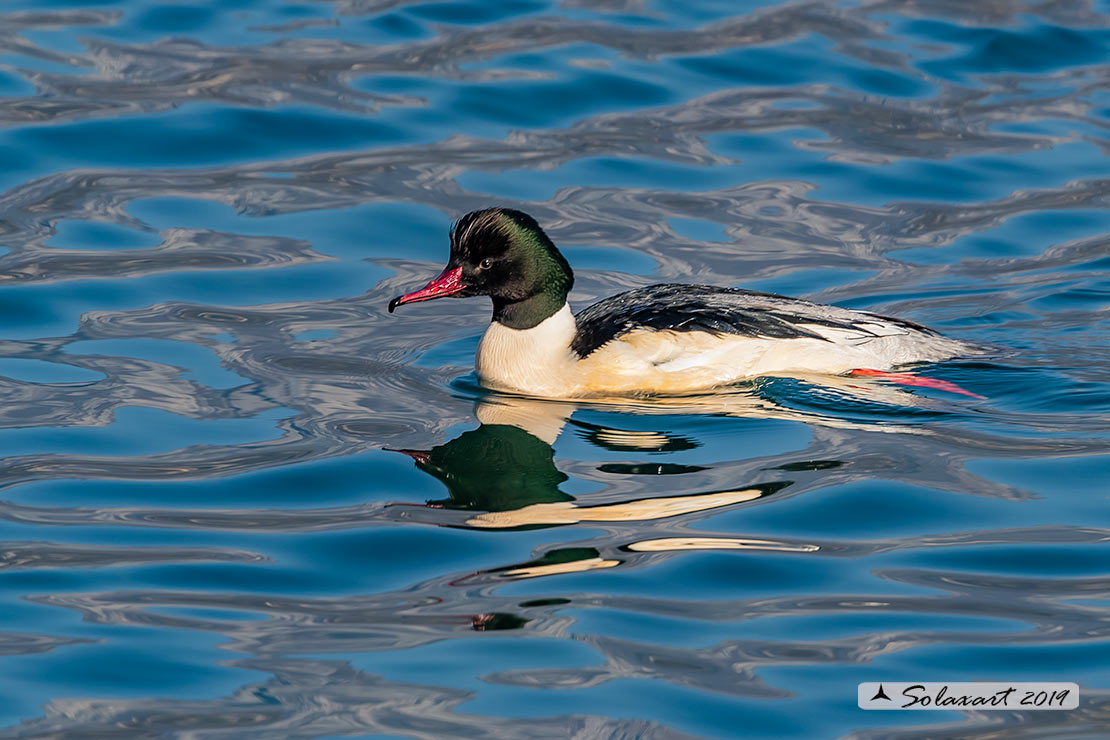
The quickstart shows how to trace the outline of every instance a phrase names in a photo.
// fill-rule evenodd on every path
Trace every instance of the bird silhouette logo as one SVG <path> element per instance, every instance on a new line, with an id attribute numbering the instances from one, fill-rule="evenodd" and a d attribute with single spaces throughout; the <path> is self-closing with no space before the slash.
<path id="1" fill-rule="evenodd" d="M 890 697 L 885 693 L 884 688 L 881 683 L 875 695 L 871 699 L 871 701 L 882 699 L 889 701 L 891 701 Z"/>

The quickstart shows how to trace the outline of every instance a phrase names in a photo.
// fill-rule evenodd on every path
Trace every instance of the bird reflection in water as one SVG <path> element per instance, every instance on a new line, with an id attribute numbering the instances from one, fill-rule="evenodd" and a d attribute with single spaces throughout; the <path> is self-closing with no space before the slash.
<path id="1" fill-rule="evenodd" d="M 478 512 L 465 521 L 468 526 L 487 529 L 524 528 L 576 524 L 582 522 L 621 522 L 653 520 L 750 501 L 781 489 L 786 483 L 780 482 L 674 496 L 658 496 L 606 504 L 582 505 L 558 487 L 569 478 L 555 466 L 553 444 L 574 409 L 573 405 L 507 397 L 479 403 L 476 414 L 482 425 L 428 451 L 397 450 L 413 458 L 418 468 L 438 478 L 448 489 L 448 499 L 427 502 L 429 506 Z M 697 445 L 680 436 L 656 432 L 618 430 L 572 421 L 594 445 L 621 451 L 641 450 L 653 452 L 688 449 Z M 541 568 L 558 569 L 560 562 L 535 564 Z M 610 567 L 604 560 L 594 567 Z"/>
<path id="2" fill-rule="evenodd" d="M 475 408 L 480 426 L 429 450 L 397 450 L 413 458 L 417 467 L 445 484 L 449 497 L 427 502 L 426 507 L 472 513 L 462 524 L 475 529 L 527 529 L 590 523 L 624 523 L 656 520 L 736 505 L 769 496 L 792 484 L 789 480 L 760 481 L 734 488 L 593 504 L 581 502 L 559 488 L 570 478 L 555 465 L 553 444 L 569 423 L 593 446 L 615 452 L 674 452 L 698 447 L 698 442 L 672 433 L 611 428 L 571 419 L 577 404 L 500 395 L 483 398 Z M 814 544 L 757 538 L 710 536 L 655 536 L 600 549 L 582 546 L 554 548 L 529 561 L 490 569 L 465 577 L 525 578 L 611 568 L 630 560 L 660 553 L 690 550 L 757 550 L 804 554 L 821 549 Z M 627 399 L 615 403 L 640 413 L 709 413 L 748 417 L 789 419 L 827 427 L 862 429 L 885 433 L 929 433 L 921 429 L 854 421 L 786 408 L 752 391 L 645 403 Z M 856 378 L 846 379 L 834 390 L 873 404 L 920 405 L 922 400 L 905 392 Z M 636 475 L 670 475 L 697 472 L 707 468 L 670 462 L 608 462 L 596 466 L 599 473 Z M 796 462 L 770 469 L 780 472 L 836 468 L 844 464 L 833 459 Z M 826 378 L 820 390 L 830 391 Z"/>

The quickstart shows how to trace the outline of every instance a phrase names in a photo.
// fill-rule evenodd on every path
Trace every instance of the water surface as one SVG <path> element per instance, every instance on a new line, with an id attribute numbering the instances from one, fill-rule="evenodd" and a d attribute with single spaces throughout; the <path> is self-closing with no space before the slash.
<path id="1" fill-rule="evenodd" d="M 449 738 L 1103 738 L 1110 735 L 1107 557 L 1110 411 L 1110 9 L 1105 2 L 672 2 L 668 0 L 395 2 L 12 2 L 0 11 L 0 507 L 0 738 Z M 574 305 L 659 281 L 740 285 L 901 316 L 1000 349 L 993 358 L 920 370 L 985 398 L 855 378 L 766 378 L 695 398 L 572 403 L 506 398 L 482 390 L 470 369 L 490 309 L 479 299 L 425 304 L 387 315 L 388 298 L 421 285 L 441 267 L 453 218 L 498 203 L 536 215 L 577 269 Z M 1081 708 L 1066 712 L 864 712 L 854 706 L 858 681 L 1077 681 Z"/>

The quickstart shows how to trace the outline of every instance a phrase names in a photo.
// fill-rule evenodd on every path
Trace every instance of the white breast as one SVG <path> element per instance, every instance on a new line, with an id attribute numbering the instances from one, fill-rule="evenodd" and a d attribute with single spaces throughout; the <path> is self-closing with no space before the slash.
<path id="1" fill-rule="evenodd" d="M 569 306 L 565 304 L 560 310 L 531 329 L 513 329 L 496 322 L 491 323 L 479 345 L 476 358 L 476 368 L 481 381 L 490 387 L 541 396 L 567 397 L 579 394 L 575 370 L 577 358 L 570 350 L 570 344 L 577 330 L 575 320 Z"/>

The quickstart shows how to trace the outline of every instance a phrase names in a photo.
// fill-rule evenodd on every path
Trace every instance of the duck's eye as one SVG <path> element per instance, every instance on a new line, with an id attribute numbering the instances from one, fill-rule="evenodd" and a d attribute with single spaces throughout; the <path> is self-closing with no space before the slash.
<path id="1" fill-rule="evenodd" d="M 488 269 L 492 267 L 493 261 L 488 258 L 484 258 L 480 264 L 481 269 Z"/>

